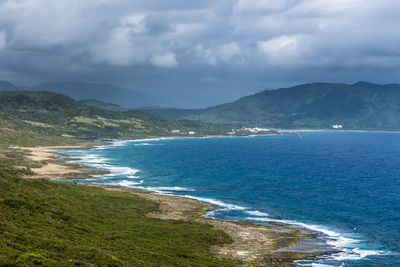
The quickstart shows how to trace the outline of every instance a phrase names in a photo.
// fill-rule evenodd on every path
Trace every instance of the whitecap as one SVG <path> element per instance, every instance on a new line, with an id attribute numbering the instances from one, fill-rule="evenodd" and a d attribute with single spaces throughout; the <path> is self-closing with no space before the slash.
<path id="1" fill-rule="evenodd" d="M 320 267 L 334 267 L 334 265 L 325 264 L 321 263 L 317 263 L 308 261 L 304 261 L 302 260 L 300 261 L 294 261 L 295 264 L 299 266 L 303 266 Z"/>
<path id="2" fill-rule="evenodd" d="M 79 161 L 85 163 L 94 163 L 98 164 L 101 163 L 105 163 L 109 160 L 108 159 L 99 155 L 95 154 L 86 154 L 81 156 Z"/>
<path id="3" fill-rule="evenodd" d="M 175 192 L 179 192 L 179 191 L 183 192 L 188 191 L 196 191 L 193 189 L 187 188 L 175 186 L 176 187 L 137 187 L 143 190 L 150 191 L 152 191 L 156 193 L 163 194 L 174 194 Z"/>
<path id="4" fill-rule="evenodd" d="M 193 199 L 203 202 L 204 202 L 217 206 L 224 208 L 227 210 L 245 210 L 249 208 L 241 206 L 240 206 L 223 202 L 222 201 L 208 198 L 196 197 L 188 195 L 183 195 L 182 197 Z"/>
<path id="5" fill-rule="evenodd" d="M 118 176 L 131 176 L 139 172 L 140 172 L 140 170 L 131 168 L 130 167 L 116 166 L 106 165 L 101 166 L 110 172 L 110 173 L 103 176 L 111 177 Z"/>
<path id="6" fill-rule="evenodd" d="M 352 249 L 345 249 L 344 251 L 331 255 L 331 259 L 339 261 L 348 260 L 359 260 L 369 256 L 373 256 L 386 255 L 389 253 L 381 250 L 374 250 L 358 248 L 354 248 Z"/>
<path id="7" fill-rule="evenodd" d="M 134 144 L 134 146 L 153 146 L 156 144 L 146 143 L 137 143 L 139 144 Z"/>
<path id="8" fill-rule="evenodd" d="M 339 233 L 335 231 L 319 225 L 309 224 L 288 220 L 284 220 L 269 218 L 251 217 L 247 217 L 246 220 L 258 221 L 273 222 L 283 223 L 284 224 L 297 226 L 301 228 L 310 230 L 314 232 L 322 233 L 326 238 L 326 243 L 336 249 L 340 250 L 340 252 L 330 255 L 329 259 L 340 261 L 347 260 L 358 260 L 364 258 L 368 256 L 377 255 L 382 255 L 386 253 L 386 252 L 378 250 L 371 250 L 354 247 L 361 241 L 350 237 L 347 237 L 343 234 Z"/>
<path id="9" fill-rule="evenodd" d="M 112 185 L 117 185 L 127 187 L 137 187 L 135 186 L 141 184 L 145 181 L 142 180 L 138 182 L 129 181 L 127 180 L 123 180 L 123 181 L 115 183 L 108 183 Z"/>
<path id="10" fill-rule="evenodd" d="M 111 148 L 116 147 L 120 147 L 125 146 L 133 141 L 131 140 L 116 140 L 112 141 L 106 142 L 106 144 L 97 146 L 93 149 L 98 150 L 102 150 Z"/>
<path id="11" fill-rule="evenodd" d="M 247 214 L 260 217 L 267 216 L 269 216 L 269 214 L 255 210 L 254 211 L 250 210 L 245 212 L 247 213 Z"/>
<path id="12" fill-rule="evenodd" d="M 178 139 L 175 137 L 161 137 L 157 138 L 147 138 L 143 139 L 129 140 L 129 142 L 143 142 L 156 141 L 167 140 Z"/>
<path id="13" fill-rule="evenodd" d="M 97 146 L 93 149 L 98 150 L 102 150 L 111 148 L 116 147 L 120 147 L 128 145 L 131 143 L 142 143 L 142 145 L 155 145 L 147 142 L 155 142 L 163 140 L 167 140 L 176 139 L 175 137 L 160 137 L 158 138 L 147 138 L 143 139 L 125 140 L 116 140 L 108 142 L 107 143 L 103 145 Z M 141 144 L 136 144 L 139 145 Z"/>
<path id="14" fill-rule="evenodd" d="M 109 164 L 111 160 L 98 154 L 89 153 L 85 152 L 79 153 L 73 153 L 74 158 L 79 160 L 70 161 L 74 163 L 79 163 L 95 168 L 102 170 L 110 172 L 100 176 L 103 178 L 122 176 L 128 178 L 140 178 L 134 174 L 137 174 L 141 170 L 123 166 L 117 166 Z"/>
<path id="15" fill-rule="evenodd" d="M 124 146 L 131 142 L 131 140 L 115 140 L 117 141 L 112 141 L 110 144 L 110 145 L 115 147 L 116 146 Z"/>
<path id="16" fill-rule="evenodd" d="M 164 191 L 164 190 L 167 191 L 196 191 L 193 189 L 182 187 L 174 186 L 172 187 L 151 187 L 151 189 L 159 190 Z"/>
<path id="17" fill-rule="evenodd" d="M 252 217 L 248 217 L 245 219 L 250 220 L 260 221 L 271 222 L 276 222 L 286 224 L 299 226 L 299 227 L 310 230 L 315 232 L 319 232 L 329 237 L 335 238 L 342 237 L 341 234 L 338 233 L 334 231 L 318 225 L 311 225 L 299 222 L 288 220 L 278 219 L 268 218 L 264 218 L 256 217 L 258 218 Z M 341 240 L 343 245 L 346 242 L 357 242 L 357 240 L 349 238 L 344 238 Z"/>
<path id="18" fill-rule="evenodd" d="M 205 217 L 213 219 L 215 219 L 215 210 L 209 210 L 211 211 L 207 211 L 205 215 Z"/>

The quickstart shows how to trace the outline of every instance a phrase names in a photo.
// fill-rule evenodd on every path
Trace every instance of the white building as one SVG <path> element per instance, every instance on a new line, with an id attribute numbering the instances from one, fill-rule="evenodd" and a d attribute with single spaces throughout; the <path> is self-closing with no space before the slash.
<path id="1" fill-rule="evenodd" d="M 252 128 L 242 127 L 242 130 L 250 131 L 252 133 L 267 132 L 271 131 L 269 130 L 271 129 L 265 128 L 257 128 L 259 127 Z"/>
<path id="2" fill-rule="evenodd" d="M 344 127 L 340 124 L 334 124 L 336 125 L 332 125 L 332 128 L 336 129 L 340 129 Z"/>
<path id="3" fill-rule="evenodd" d="M 190 135 L 194 135 L 196 133 L 193 131 L 189 131 L 188 134 Z"/>
<path id="4" fill-rule="evenodd" d="M 180 133 L 180 130 L 171 130 L 171 133 Z"/>
<path id="5" fill-rule="evenodd" d="M 234 135 L 236 133 L 235 130 L 236 129 L 232 129 L 229 133 L 228 131 L 227 134 L 232 135 Z"/>

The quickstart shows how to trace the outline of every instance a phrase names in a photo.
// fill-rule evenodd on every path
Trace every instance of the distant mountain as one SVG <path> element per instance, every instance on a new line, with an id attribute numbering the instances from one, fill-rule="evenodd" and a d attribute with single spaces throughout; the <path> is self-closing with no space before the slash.
<path id="1" fill-rule="evenodd" d="M 18 90 L 21 89 L 17 86 L 7 81 L 0 81 L 0 91 L 5 91 Z"/>
<path id="2" fill-rule="evenodd" d="M 85 100 L 81 100 L 80 102 L 85 104 L 88 105 L 104 109 L 108 110 L 119 111 L 123 111 L 127 110 L 126 108 L 122 108 L 122 107 L 116 104 L 110 103 L 106 103 L 98 100 L 92 99 L 89 99 Z"/>
<path id="3" fill-rule="evenodd" d="M 33 86 L 29 88 L 25 88 L 26 90 L 43 91 L 49 91 L 63 94 L 78 100 L 93 99 L 108 103 L 111 102 L 127 108 L 136 108 L 151 104 L 151 98 L 144 94 L 109 84 L 97 83 L 92 83 L 76 81 L 74 82 L 60 82 L 44 83 Z"/>
<path id="4" fill-rule="evenodd" d="M 334 83 L 312 83 L 274 90 L 266 90 L 260 93 L 244 97 L 234 102 L 204 109 L 187 110 L 181 109 L 147 109 L 148 112 L 176 119 L 183 119 L 213 123 L 222 123 L 251 126 L 282 128 L 317 128 L 328 129 L 334 124 L 342 124 L 344 129 L 367 129 L 400 130 L 400 84 L 389 84 L 381 85 L 364 82 L 359 82 L 351 85 Z"/>
<path id="5" fill-rule="evenodd" d="M 17 90 L 34 91 L 48 91 L 66 95 L 76 100 L 85 100 L 92 99 L 107 103 L 114 103 L 125 108 L 137 108 L 153 104 L 153 99 L 148 95 L 123 88 L 110 84 L 82 82 L 80 81 L 68 82 L 58 82 L 44 83 L 32 86 L 18 86 L 6 81 L 0 81 L 0 91 L 13 91 Z"/>

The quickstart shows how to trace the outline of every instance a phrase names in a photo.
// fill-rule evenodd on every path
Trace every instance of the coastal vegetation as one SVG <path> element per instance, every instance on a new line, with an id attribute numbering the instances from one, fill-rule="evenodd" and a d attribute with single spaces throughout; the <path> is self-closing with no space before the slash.
<path id="1" fill-rule="evenodd" d="M 50 181 L 36 178 L 41 177 L 53 178 L 57 176 L 53 173 L 45 175 L 37 170 L 54 168 L 65 169 L 65 165 L 50 158 L 33 160 L 24 147 L 58 145 L 81 145 L 93 140 L 135 138 L 172 135 L 175 129 L 184 137 L 191 131 L 196 131 L 196 135 L 226 133 L 228 126 L 209 124 L 193 121 L 178 121 L 135 110 L 112 110 L 85 104 L 63 95 L 48 92 L 0 91 L 0 241 L 0 261 L 1 265 L 90 266 L 225 266 L 249 264 L 256 265 L 274 264 L 280 267 L 297 259 L 314 257 L 318 253 L 279 252 L 280 248 L 291 246 L 310 236 L 306 232 L 289 227 L 285 233 L 248 223 L 228 222 L 198 218 L 204 211 L 204 205 L 181 200 L 161 199 L 156 195 L 105 188 Z M 171 202 L 169 214 L 162 214 L 167 202 Z M 87 175 L 88 169 L 77 175 Z"/>
<path id="2" fill-rule="evenodd" d="M 124 108 L 116 104 L 111 103 L 107 103 L 94 99 L 87 99 L 79 101 L 85 104 L 103 109 L 109 110 L 120 111 L 125 111 L 129 109 L 125 108 Z"/>
<path id="3" fill-rule="evenodd" d="M 0 129 L 0 134 L 4 143 L 27 145 L 30 141 L 32 145 L 41 144 L 41 139 L 60 144 L 77 142 L 74 140 L 65 140 L 69 139 L 89 140 L 100 139 L 128 139 L 158 136 L 171 136 L 173 130 L 179 130 L 181 136 L 193 130 L 197 135 L 210 134 L 218 134 L 225 133 L 230 127 L 223 125 L 218 125 L 187 121 L 178 121 L 162 117 L 138 110 L 129 110 L 125 111 L 109 110 L 85 104 L 64 95 L 42 91 L 35 92 L 27 91 L 1 91 L 0 96 L 0 125 L 4 125 Z"/>
<path id="4" fill-rule="evenodd" d="M 140 110 L 132 110 L 118 104 L 123 102 L 101 102 L 93 92 L 95 85 L 82 84 L 91 89 L 73 90 L 75 99 L 87 99 L 79 101 L 74 100 L 64 95 L 48 92 L 38 91 L 41 87 L 29 88 L 34 91 L 23 91 L 18 87 L 8 82 L 0 82 L 0 112 L 10 117 L 36 123 L 40 123 L 57 125 L 57 134 L 63 133 L 86 138 L 132 138 L 150 136 L 170 135 L 172 130 L 178 130 L 182 133 L 193 131 L 200 135 L 209 134 L 224 134 L 234 128 L 249 127 L 257 127 L 289 129 L 332 129 L 332 125 L 342 125 L 344 130 L 400 130 L 400 110 L 397 104 L 400 100 L 400 84 L 389 84 L 381 85 L 364 82 L 358 82 L 354 84 L 326 83 L 312 83 L 274 90 L 266 90 L 259 93 L 241 98 L 234 102 L 203 109 L 183 109 L 152 107 L 145 107 Z M 42 87 L 51 90 L 68 93 L 68 88 L 73 88 L 74 83 L 55 84 Z M 31 112 L 31 108 L 39 113 Z M 108 86 L 104 85 L 102 90 Z"/>
<path id="5" fill-rule="evenodd" d="M 210 129 L 199 123 L 186 123 L 163 118 L 140 111 L 111 111 L 86 105 L 63 95 L 46 92 L 35 92 L 14 91 L 0 92 L 0 264 L 7 266 L 30 266 L 34 265 L 55 266 L 134 266 L 138 265 L 153 266 L 230 266 L 234 263 L 228 259 L 218 259 L 211 248 L 232 242 L 231 237 L 207 224 L 180 220 L 164 220 L 147 216 L 159 212 L 158 204 L 128 192 L 110 191 L 102 188 L 30 178 L 35 174 L 32 170 L 47 165 L 48 161 L 32 161 L 27 156 L 27 152 L 15 146 L 58 145 L 81 144 L 89 139 L 106 138 L 131 138 L 168 135 L 171 129 L 189 130 L 193 127 L 198 131 Z"/>
<path id="6" fill-rule="evenodd" d="M 107 191 L 101 188 L 83 186 L 70 183 L 52 182 L 39 179 L 22 179 L 22 175 L 30 174 L 29 169 L 19 169 L 8 167 L 10 162 L 2 162 L 0 169 L 0 263 L 7 266 L 16 265 L 30 266 L 35 265 L 58 266 L 130 266 L 135 265 L 160 266 L 230 266 L 233 262 L 217 259 L 210 251 L 211 247 L 231 242 L 229 236 L 209 225 L 192 222 L 165 220 L 150 218 L 146 214 L 157 212 L 159 207 L 154 203 L 127 192 Z"/>
<path id="7" fill-rule="evenodd" d="M 50 126 L 44 124 L 28 122 L 21 120 L 11 118 L 0 113 L 0 150 L 7 147 L 17 145 L 24 146 L 47 145 L 66 145 L 75 144 L 81 142 L 80 140 L 72 138 L 68 138 L 64 137 L 57 133 L 53 128 L 58 128 L 55 126 L 48 127 Z"/>

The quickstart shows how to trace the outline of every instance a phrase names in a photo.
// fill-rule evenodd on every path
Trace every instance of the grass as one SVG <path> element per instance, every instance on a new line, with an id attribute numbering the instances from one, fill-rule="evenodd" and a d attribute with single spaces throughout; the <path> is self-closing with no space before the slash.
<path id="1" fill-rule="evenodd" d="M 163 220 L 147 217 L 146 214 L 158 211 L 158 205 L 128 192 L 107 191 L 101 188 L 85 186 L 77 184 L 36 179 L 22 179 L 22 175 L 33 174 L 29 169 L 41 166 L 45 162 L 34 162 L 25 157 L 25 151 L 4 147 L 0 151 L 0 266 L 30 266 L 34 265 L 55 266 L 130 266 L 142 265 L 147 266 L 232 266 L 232 261 L 216 259 L 210 247 L 232 242 L 231 238 L 220 230 L 215 230 L 212 226 L 194 222 Z M 26 168 L 14 168 L 18 166 Z"/>
<path id="2" fill-rule="evenodd" d="M 25 151 L 9 148 L 10 144 L 29 145 L 67 144 L 70 139 L 38 134 L 34 131 L 30 132 L 30 127 L 16 125 L 17 130 L 5 130 L 0 141 L 0 266 L 30 266 L 34 265 L 55 266 L 132 266 L 140 265 L 149 266 L 229 266 L 233 264 L 228 260 L 218 260 L 211 251 L 212 246 L 231 242 L 231 238 L 220 230 L 216 230 L 211 226 L 194 222 L 162 220 L 147 217 L 146 214 L 157 211 L 159 207 L 154 203 L 127 192 L 106 191 L 105 189 L 73 184 L 35 179 L 22 179 L 22 175 L 33 174 L 30 168 L 42 166 L 46 162 L 35 162 L 28 159 Z M 4 123 L 3 127 L 16 126 Z M 12 131 L 15 135 L 6 135 Z"/>
<path id="3" fill-rule="evenodd" d="M 45 126 L 30 123 L 16 119 L 13 119 L 3 115 L 0 112 L 0 149 L 5 149 L 12 145 L 26 146 L 47 145 L 67 145 L 80 143 L 81 141 L 77 139 L 68 138 L 60 136 L 52 127 Z"/>
<path id="4" fill-rule="evenodd" d="M 26 156 L 26 152 L 18 149 L 1 149 L 0 147 L 0 168 L 3 167 L 9 168 L 18 166 L 18 168 L 22 168 L 26 170 L 30 170 L 30 168 L 37 168 L 41 167 L 46 164 L 48 164 L 44 161 L 41 162 L 37 161 L 33 161 L 27 158 Z"/>
<path id="5" fill-rule="evenodd" d="M 179 122 L 162 118 L 139 111 L 107 111 L 88 106 L 61 95 L 43 92 L 34 93 L 18 92 L 8 92 L 0 94 L 0 266 L 30 266 L 34 265 L 57 266 L 232 266 L 231 260 L 218 259 L 211 251 L 212 247 L 232 242 L 231 238 L 223 232 L 205 224 L 195 222 L 164 220 L 147 217 L 146 214 L 158 211 L 158 205 L 128 192 L 107 191 L 101 188 L 35 179 L 22 179 L 22 175 L 33 174 L 30 168 L 39 167 L 46 162 L 33 162 L 26 158 L 23 151 L 10 148 L 10 146 L 63 145 L 82 143 L 81 139 L 108 138 L 130 138 L 169 135 L 171 129 L 189 130 L 195 128 L 197 133 L 208 132 L 220 132 L 223 127 L 187 122 Z M 65 138 L 66 134 L 75 136 L 79 138 Z"/>
<path id="6" fill-rule="evenodd" d="M 31 179 L 24 179 L 17 177 L 30 171 L 0 167 L 0 262 L 4 265 L 23 265 L 30 266 L 36 264 L 51 266 L 91 266 L 130 266 L 134 265 L 157 266 L 231 266 L 231 261 L 217 259 L 210 251 L 211 246 L 232 242 L 230 237 L 221 231 L 201 223 L 153 219 L 145 215 L 158 210 L 158 205 L 128 192 L 107 191 L 101 188 L 91 187 L 74 184 Z"/>
<path id="7" fill-rule="evenodd" d="M 60 94 L 48 92 L 0 91 L 0 135 L 6 135 L 10 141 L 14 141 L 11 137 L 15 135 L 16 127 L 18 134 L 30 132 L 33 136 L 36 133 L 59 140 L 54 140 L 54 142 L 61 142 L 61 136 L 66 135 L 73 136 L 79 139 L 89 140 L 106 138 L 107 139 L 131 139 L 143 137 L 168 136 L 172 135 L 171 130 L 179 129 L 183 134 L 193 130 L 198 134 L 222 134 L 231 128 L 226 126 L 206 124 L 172 120 L 138 110 L 131 110 L 119 111 L 107 110 L 87 105 Z M 13 121 L 13 127 L 3 125 Z M 28 135 L 24 135 L 28 139 L 33 139 Z M 35 139 L 41 139 L 39 134 Z"/>

